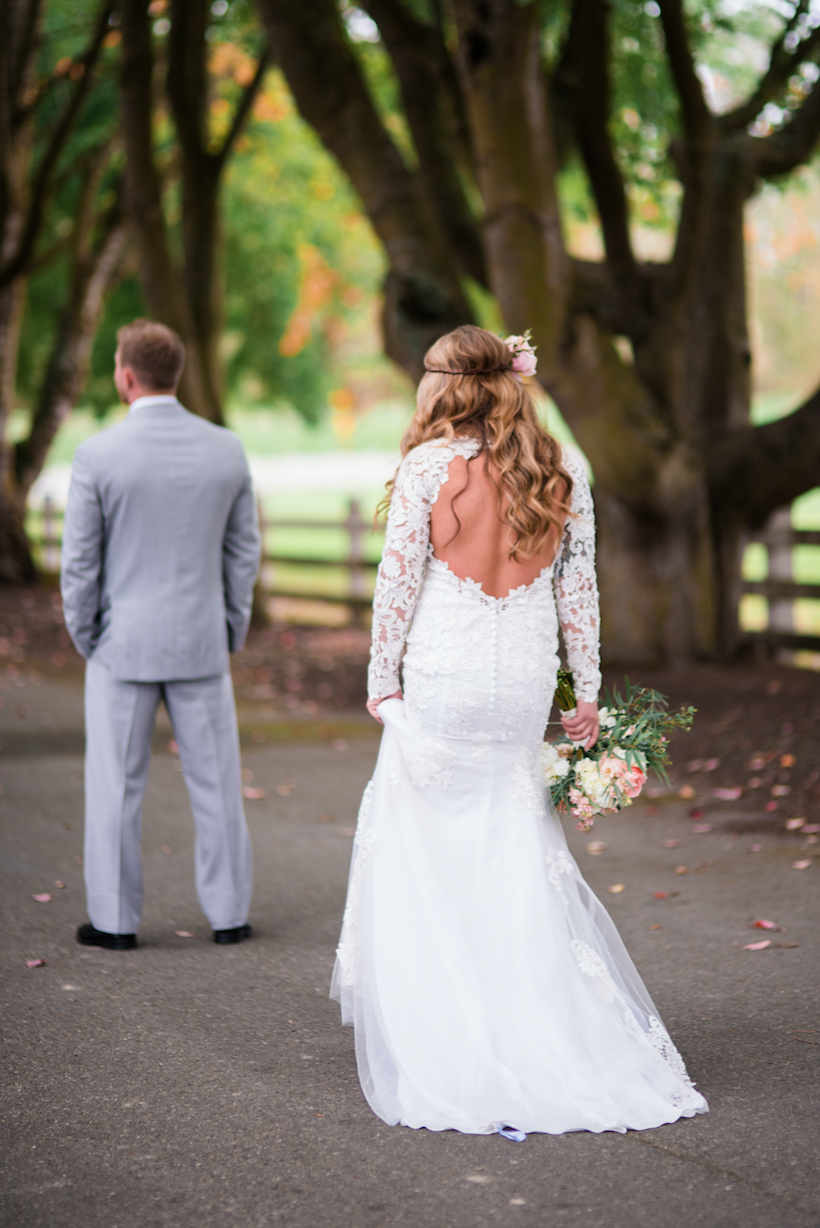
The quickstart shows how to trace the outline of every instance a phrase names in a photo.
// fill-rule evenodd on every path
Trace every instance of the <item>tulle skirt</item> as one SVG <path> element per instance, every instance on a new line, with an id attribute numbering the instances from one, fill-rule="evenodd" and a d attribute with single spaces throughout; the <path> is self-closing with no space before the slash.
<path id="1" fill-rule="evenodd" d="M 354 1026 L 360 1084 L 371 1107 L 386 1123 L 487 1135 L 505 1125 L 525 1132 L 618 1131 L 653 1128 L 709 1109 L 692 1082 L 610 918 L 582 878 L 539 779 L 535 745 L 497 741 L 479 758 L 469 743 L 433 736 L 409 724 L 403 701 L 389 700 L 380 705 L 385 727 L 374 777 L 364 793 L 355 839 L 348 896 L 331 993 L 341 1004 L 343 1022 Z"/>

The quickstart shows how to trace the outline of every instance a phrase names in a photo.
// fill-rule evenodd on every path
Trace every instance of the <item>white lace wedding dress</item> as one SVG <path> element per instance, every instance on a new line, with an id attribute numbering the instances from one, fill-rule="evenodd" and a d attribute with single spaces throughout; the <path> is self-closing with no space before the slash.
<path id="1" fill-rule="evenodd" d="M 555 691 L 560 623 L 579 699 L 596 700 L 600 683 L 592 500 L 581 460 L 569 451 L 563 460 L 574 481 L 572 508 L 555 562 L 533 582 L 495 599 L 471 579 L 459 579 L 429 547 L 431 510 L 455 456 L 472 457 L 478 446 L 470 440 L 418 445 L 403 461 L 397 478 L 375 598 L 370 694 L 376 698 L 398 691 L 402 652 L 404 700 L 389 699 L 378 707 L 385 725 L 375 773 L 364 794 L 357 826 L 347 901 L 331 992 L 341 1005 L 343 1022 L 353 1024 L 361 1088 L 374 1111 L 388 1123 L 485 1135 L 505 1125 L 528 1133 L 646 1129 L 707 1110 L 605 910 L 581 877 L 539 776 L 539 752 Z"/>

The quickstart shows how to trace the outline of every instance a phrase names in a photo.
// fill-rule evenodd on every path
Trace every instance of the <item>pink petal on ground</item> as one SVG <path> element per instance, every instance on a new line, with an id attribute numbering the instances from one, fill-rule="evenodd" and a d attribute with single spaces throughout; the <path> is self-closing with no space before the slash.
<path id="1" fill-rule="evenodd" d="M 686 800 L 694 798 L 695 794 L 695 790 L 691 785 L 686 785 L 681 787 L 677 795 L 682 799 Z"/>
<path id="2" fill-rule="evenodd" d="M 752 844 L 749 848 L 749 853 L 757 853 L 761 851 L 763 846 L 759 844 Z"/>
<path id="3" fill-rule="evenodd" d="M 768 939 L 763 941 L 745 945 L 742 949 L 747 950 L 756 951 L 765 949 L 771 946 L 771 940 Z"/>
<path id="4" fill-rule="evenodd" d="M 704 771 L 710 772 L 715 770 L 719 767 L 721 762 L 719 758 L 712 758 L 704 761 Z"/>
<path id="5" fill-rule="evenodd" d="M 820 833 L 820 824 L 804 824 L 801 830 L 801 834 L 807 835 L 810 834 L 816 834 Z"/>
<path id="6" fill-rule="evenodd" d="M 260 800 L 266 797 L 264 789 L 254 787 L 246 785 L 242 787 L 242 793 L 243 797 L 249 800 Z"/>
<path id="7" fill-rule="evenodd" d="M 41 893 L 35 894 L 31 897 L 37 902 L 45 903 L 52 901 L 52 896 L 47 893 Z"/>
<path id="8" fill-rule="evenodd" d="M 690 819 L 694 820 L 698 820 L 702 818 L 704 813 L 702 809 L 694 808 L 689 811 L 689 815 Z"/>
<path id="9" fill-rule="evenodd" d="M 36 959 L 32 960 L 27 960 L 26 963 L 27 968 L 33 968 L 45 965 L 45 960 L 41 959 Z"/>
<path id="10" fill-rule="evenodd" d="M 729 801 L 739 799 L 742 795 L 742 787 L 719 787 L 712 790 L 712 796 L 717 799 Z"/>
<path id="11" fill-rule="evenodd" d="M 338 829 L 340 835 L 350 837 L 355 836 L 356 829 L 352 827 L 347 827 Z"/>
<path id="12" fill-rule="evenodd" d="M 622 893 L 625 889 L 625 884 L 616 884 L 607 888 L 608 893 L 617 894 Z"/>
<path id="13" fill-rule="evenodd" d="M 654 898 L 659 899 L 663 899 L 667 898 L 667 893 L 662 891 L 655 891 L 654 894 Z"/>
<path id="14" fill-rule="evenodd" d="M 676 867 L 674 871 L 674 875 L 683 875 L 688 873 L 688 867 L 681 865 Z"/>
<path id="15" fill-rule="evenodd" d="M 785 829 L 789 831 L 804 829 L 805 825 L 805 819 L 801 817 L 797 817 L 786 820 L 785 825 Z"/>
<path id="16" fill-rule="evenodd" d="M 175 931 L 176 936 L 184 938 L 194 938 L 197 936 L 193 933 L 188 931 L 182 930 Z"/>
<path id="17" fill-rule="evenodd" d="M 704 823 L 702 824 L 698 824 L 693 827 L 693 832 L 699 834 L 706 833 L 712 830 L 712 825 L 708 823 Z"/>
<path id="18" fill-rule="evenodd" d="M 777 929 L 777 923 L 764 919 L 758 919 L 753 924 L 753 928 L 756 928 L 764 930 L 770 930 Z"/>
<path id="19" fill-rule="evenodd" d="M 766 802 L 765 808 L 765 812 L 772 813 L 778 810 L 780 804 L 774 801 Z"/>
<path id="20" fill-rule="evenodd" d="M 674 839 L 670 839 L 663 842 L 663 847 L 665 848 L 672 849 L 680 847 L 680 840 Z"/>
<path id="21" fill-rule="evenodd" d="M 804 870 L 808 868 L 811 864 L 811 860 L 800 860 L 793 863 L 791 868 L 795 870 Z"/>
<path id="22" fill-rule="evenodd" d="M 179 755 L 179 749 L 178 745 L 176 741 L 172 739 L 167 743 L 167 748 L 170 754 Z"/>

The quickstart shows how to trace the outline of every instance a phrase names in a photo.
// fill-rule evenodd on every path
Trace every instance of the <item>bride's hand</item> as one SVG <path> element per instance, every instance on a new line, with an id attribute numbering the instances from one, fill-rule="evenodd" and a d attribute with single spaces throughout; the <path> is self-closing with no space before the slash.
<path id="1" fill-rule="evenodd" d="M 387 699 L 402 699 L 403 695 L 401 689 L 391 695 L 382 697 L 377 700 L 368 700 L 366 707 L 370 715 L 379 723 L 383 724 L 383 720 L 378 714 L 378 706 Z"/>
<path id="2" fill-rule="evenodd" d="M 564 715 L 561 719 L 564 730 L 573 742 L 583 743 L 585 749 L 591 749 L 597 741 L 599 730 L 598 706 L 596 702 L 577 700 L 575 716 L 569 717 Z"/>

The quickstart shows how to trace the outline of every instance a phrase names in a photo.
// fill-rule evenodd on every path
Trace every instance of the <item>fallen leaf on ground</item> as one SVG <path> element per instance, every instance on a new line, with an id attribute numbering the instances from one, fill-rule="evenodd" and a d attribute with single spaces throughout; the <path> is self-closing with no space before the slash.
<path id="1" fill-rule="evenodd" d="M 654 894 L 654 898 L 659 899 L 663 899 L 667 898 L 667 892 L 662 891 L 658 891 L 653 893 Z"/>
<path id="2" fill-rule="evenodd" d="M 752 927 L 764 930 L 773 930 L 778 928 L 777 923 L 770 920 L 762 919 L 754 921 Z"/>
<path id="3" fill-rule="evenodd" d="M 294 787 L 294 782 L 291 778 L 287 778 L 277 785 L 275 790 L 278 796 L 288 796 Z"/>
<path id="4" fill-rule="evenodd" d="M 646 807 L 645 812 L 648 817 L 656 817 L 661 812 L 657 806 L 652 805 Z"/>
<path id="5" fill-rule="evenodd" d="M 246 785 L 242 789 L 242 794 L 245 799 L 252 800 L 260 800 L 266 797 L 264 789 Z"/>
<path id="6" fill-rule="evenodd" d="M 491 1182 L 492 1178 L 487 1175 L 479 1173 L 465 1175 L 465 1181 L 476 1184 L 487 1184 Z"/>
<path id="7" fill-rule="evenodd" d="M 61 986 L 63 990 L 71 992 L 76 992 L 80 991 L 81 987 L 69 984 L 65 984 Z"/>
<path id="8" fill-rule="evenodd" d="M 323 814 L 318 817 L 318 822 L 322 824 L 329 824 L 335 822 L 335 817 L 330 814 Z"/>
<path id="9" fill-rule="evenodd" d="M 772 797 L 784 797 L 790 795 L 791 789 L 789 785 L 774 785 L 769 792 Z"/>
<path id="10" fill-rule="evenodd" d="M 801 860 L 793 863 L 791 868 L 795 870 L 804 870 L 808 868 L 811 864 L 811 860 Z"/>
<path id="11" fill-rule="evenodd" d="M 801 817 L 796 817 L 786 820 L 784 825 L 786 830 L 791 831 L 799 830 L 805 826 L 805 818 Z"/>
<path id="12" fill-rule="evenodd" d="M 709 833 L 712 829 L 712 825 L 708 823 L 704 823 L 702 824 L 698 824 L 693 827 L 693 832 L 698 834 Z"/>
<path id="13" fill-rule="evenodd" d="M 770 801 L 766 803 L 765 808 L 766 812 L 771 813 L 775 812 L 779 807 L 779 803 L 774 801 Z"/>
<path id="14" fill-rule="evenodd" d="M 703 766 L 703 759 L 696 759 L 686 763 L 686 771 L 691 772 L 696 772 L 702 770 Z"/>
<path id="15" fill-rule="evenodd" d="M 674 874 L 677 875 L 683 875 L 688 873 L 688 867 L 682 865 L 675 867 Z"/>
<path id="16" fill-rule="evenodd" d="M 690 819 L 694 820 L 698 820 L 702 818 L 704 813 L 702 809 L 698 808 L 694 808 L 689 811 L 689 815 Z"/>
<path id="17" fill-rule="evenodd" d="M 32 960 L 27 960 L 25 965 L 29 968 L 33 968 L 45 965 L 45 960 L 41 959 L 36 959 Z"/>
<path id="18" fill-rule="evenodd" d="M 602 841 L 596 840 L 589 842 L 586 846 L 586 852 L 591 855 L 600 855 L 609 847 Z"/>
<path id="19" fill-rule="evenodd" d="M 717 787 L 712 790 L 712 796 L 717 799 L 729 801 L 739 799 L 742 795 L 742 787 Z"/>
<path id="20" fill-rule="evenodd" d="M 797 948 L 800 944 L 796 942 L 779 942 L 774 944 L 776 947 L 785 949 L 792 948 Z"/>
<path id="21" fill-rule="evenodd" d="M 820 824 L 804 824 L 801 830 L 801 834 L 807 835 L 812 834 L 812 835 L 820 833 Z"/>
<path id="22" fill-rule="evenodd" d="M 716 770 L 720 765 L 721 760 L 718 758 L 712 758 L 704 761 L 704 771 L 710 772 Z"/>
<path id="23" fill-rule="evenodd" d="M 658 924 L 654 924 L 649 927 L 651 931 L 652 930 L 661 930 L 662 926 Z"/>
<path id="24" fill-rule="evenodd" d="M 790 753 L 785 753 L 780 758 L 780 766 L 783 768 L 790 768 L 796 764 L 796 757 Z"/>
<path id="25" fill-rule="evenodd" d="M 695 795 L 695 791 L 693 787 L 689 785 L 684 785 L 679 791 L 678 796 L 682 799 L 692 799 Z"/>
<path id="26" fill-rule="evenodd" d="M 616 884 L 607 888 L 607 892 L 614 894 L 619 894 L 625 890 L 625 884 Z"/>
<path id="27" fill-rule="evenodd" d="M 60 889 L 64 889 L 67 885 L 62 881 L 56 880 L 54 884 L 56 888 Z"/>
<path id="28" fill-rule="evenodd" d="M 743 948 L 745 950 L 756 951 L 765 949 L 772 945 L 771 940 L 767 939 L 760 942 L 750 944 L 746 944 Z"/>
<path id="29" fill-rule="evenodd" d="M 176 930 L 175 932 L 176 936 L 183 938 L 194 938 L 197 936 L 193 933 L 185 930 Z"/>
<path id="30" fill-rule="evenodd" d="M 37 902 L 45 903 L 52 901 L 52 896 L 47 893 L 39 893 L 33 895 L 32 898 Z"/>
<path id="31" fill-rule="evenodd" d="M 808 1040 L 801 1037 L 793 1037 L 793 1039 L 799 1043 L 809 1044 L 810 1045 L 817 1046 L 819 1042 Z"/>
<path id="32" fill-rule="evenodd" d="M 243 768 L 241 773 L 242 779 L 249 782 L 253 780 L 255 776 L 253 770 L 247 768 Z"/>
<path id="33" fill-rule="evenodd" d="M 747 788 L 753 790 L 759 788 L 763 782 L 762 778 L 754 776 L 750 778 L 747 783 Z"/>
<path id="34" fill-rule="evenodd" d="M 663 847 L 665 848 L 672 849 L 680 847 L 681 842 L 677 839 L 669 839 L 663 842 Z"/>
<path id="35" fill-rule="evenodd" d="M 338 738 L 332 741 L 331 746 L 334 751 L 345 751 L 349 748 L 347 743 L 344 739 Z"/>
<path id="36" fill-rule="evenodd" d="M 762 851 L 762 845 L 758 844 L 752 844 L 749 848 L 749 853 L 757 853 Z"/>
<path id="37" fill-rule="evenodd" d="M 755 772 L 763 770 L 766 765 L 766 759 L 762 756 L 755 756 L 748 762 L 748 770 Z"/>

